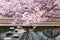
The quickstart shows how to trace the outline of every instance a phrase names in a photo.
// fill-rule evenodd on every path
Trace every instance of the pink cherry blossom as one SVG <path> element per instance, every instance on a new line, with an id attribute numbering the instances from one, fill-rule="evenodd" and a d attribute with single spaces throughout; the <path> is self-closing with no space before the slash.
<path id="1" fill-rule="evenodd" d="M 14 19 L 12 23 L 10 24 L 16 24 L 21 22 L 24 21 L 23 24 L 24 25 L 30 24 L 33 23 L 40 23 L 48 20 L 48 17 L 45 16 L 58 17 L 60 16 L 59 12 L 60 14 L 60 10 L 58 13 L 56 10 L 56 9 L 60 9 L 60 2 L 59 4 L 60 1 L 58 0 L 53 0 L 55 1 L 49 0 L 0 0 L 0 14 L 3 18 L 4 16 L 8 17 L 9 16 L 10 17 Z M 7 14 L 8 16 L 6 16 Z M 48 15 L 45 15 L 46 14 Z M 51 15 L 50 16 L 50 14 L 51 14 Z"/>
<path id="2" fill-rule="evenodd" d="M 18 33 L 23 33 L 27 31 L 24 29 L 20 29 L 19 28 Z"/>

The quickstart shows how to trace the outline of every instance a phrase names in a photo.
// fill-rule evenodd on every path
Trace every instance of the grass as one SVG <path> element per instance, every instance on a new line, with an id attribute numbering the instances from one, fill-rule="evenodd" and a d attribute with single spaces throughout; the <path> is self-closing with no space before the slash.
<path id="1" fill-rule="evenodd" d="M 2 39 L 0 38 L 0 40 L 4 40 Z"/>
<path id="2" fill-rule="evenodd" d="M 5 32 L 9 30 L 9 27 L 0 27 L 0 33 L 1 33 Z"/>

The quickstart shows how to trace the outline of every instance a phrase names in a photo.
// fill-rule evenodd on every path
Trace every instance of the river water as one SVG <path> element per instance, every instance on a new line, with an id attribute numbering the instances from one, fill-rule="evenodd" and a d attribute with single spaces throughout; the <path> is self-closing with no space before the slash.
<path id="1" fill-rule="evenodd" d="M 13 30 L 13 34 L 18 34 L 19 36 L 19 38 L 14 38 L 13 35 L 8 36 L 12 38 L 12 40 L 60 40 L 60 28 L 37 28 L 34 30 L 31 28 L 26 29 L 29 30 L 27 32 L 23 33 L 18 33 L 14 31 L 16 30 Z M 0 32 L 0 39 L 3 40 L 4 38 L 5 36 L 6 38 L 6 32 L 8 31 L 10 30 L 5 29 L 8 30 L 6 31 L 3 30 L 5 32 Z M 2 31 L 2 30 L 0 27 L 1 31 Z"/>

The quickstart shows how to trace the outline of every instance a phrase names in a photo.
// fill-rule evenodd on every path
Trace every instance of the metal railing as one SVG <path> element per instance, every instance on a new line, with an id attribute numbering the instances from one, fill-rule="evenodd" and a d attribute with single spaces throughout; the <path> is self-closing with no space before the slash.
<path id="1" fill-rule="evenodd" d="M 0 21 L 0 26 L 33 26 L 31 25 L 38 26 L 60 26 L 60 18 L 55 18 L 57 17 L 54 18 L 50 17 L 50 19 L 46 20 L 48 21 L 37 23 L 26 25 L 21 24 L 23 23 L 19 24 L 17 24 L 15 25 L 10 23 L 15 19 L 9 18 L 1 18 Z"/>

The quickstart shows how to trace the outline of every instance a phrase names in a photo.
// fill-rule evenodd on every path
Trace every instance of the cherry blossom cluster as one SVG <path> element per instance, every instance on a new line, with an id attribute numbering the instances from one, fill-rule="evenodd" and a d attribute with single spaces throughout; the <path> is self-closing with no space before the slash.
<path id="1" fill-rule="evenodd" d="M 23 24 L 30 24 L 30 23 L 40 23 L 47 20 L 48 19 L 48 17 L 46 17 L 46 13 L 50 13 L 51 14 L 50 12 L 52 11 L 53 12 L 52 10 L 55 6 L 52 6 L 52 5 L 56 5 L 60 3 L 58 1 L 54 2 L 54 4 L 52 4 L 53 2 L 51 2 L 51 0 L 49 0 L 50 1 L 46 0 L 44 1 L 44 0 L 0 0 L 0 15 L 2 15 L 2 16 L 11 17 L 14 18 L 14 21 L 12 22 L 12 24 L 16 24 L 16 23 L 19 23 L 23 21 L 24 21 Z M 50 4 L 50 2 L 52 3 Z M 48 1 L 48 2 L 47 1 Z M 52 9 L 51 8 L 52 8 Z M 48 12 L 47 12 L 48 11 Z"/>

